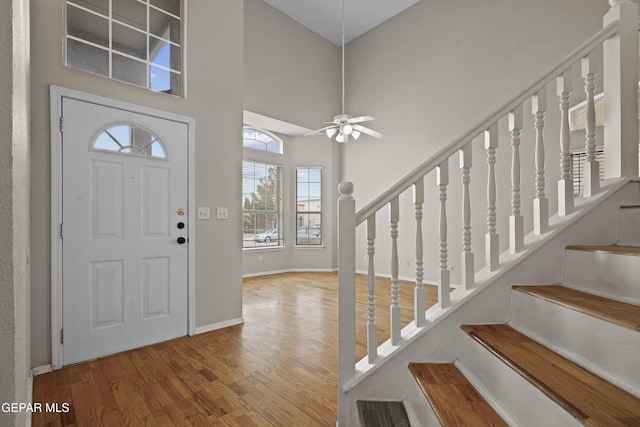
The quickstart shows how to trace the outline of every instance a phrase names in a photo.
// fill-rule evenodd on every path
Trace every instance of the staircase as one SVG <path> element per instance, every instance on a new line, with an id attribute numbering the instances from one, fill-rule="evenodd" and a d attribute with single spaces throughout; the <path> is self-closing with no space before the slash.
<path id="1" fill-rule="evenodd" d="M 505 324 L 462 325 L 458 331 L 458 358 L 450 364 L 424 363 L 409 364 L 409 368 L 442 426 L 493 426 L 506 425 L 529 426 L 551 425 L 556 426 L 640 426 L 640 306 L 619 300 L 640 300 L 640 288 L 637 277 L 625 277 L 623 272 L 640 266 L 640 247 L 616 245 L 612 246 L 570 246 L 566 249 L 563 285 L 531 286 L 514 286 L 511 292 L 510 320 Z M 575 277 L 594 277 L 607 276 L 609 280 L 584 283 Z M 582 259 L 579 263 L 575 260 L 576 254 Z"/>
<path id="2" fill-rule="evenodd" d="M 366 426 L 357 414 L 373 414 L 381 402 L 402 402 L 412 426 L 473 425 L 561 426 L 566 425 L 640 425 L 640 341 L 638 332 L 640 296 L 640 182 L 638 178 L 638 6 L 630 0 L 612 0 L 602 28 L 531 86 L 450 143 L 356 213 L 354 184 L 345 181 L 339 186 L 338 215 L 339 286 L 338 291 L 338 427 Z M 571 131 L 568 112 L 583 102 L 586 114 L 582 193 L 576 198 L 570 166 Z M 355 291 L 357 270 L 367 273 L 368 306 L 366 336 L 356 336 Z M 403 327 L 399 297 L 400 271 L 405 278 L 410 265 L 416 265 L 412 323 Z M 604 181 L 596 157 L 595 88 L 602 86 L 604 111 Z M 390 338 L 379 346 L 376 310 L 389 309 Z M 375 296 L 376 287 L 389 285 L 391 307 L 378 307 Z M 436 281 L 438 300 L 432 307 L 425 306 L 425 285 Z M 367 342 L 367 356 L 356 362 L 356 343 Z M 381 220 L 388 222 L 387 240 L 380 236 Z M 536 176 L 533 185 L 523 185 L 522 175 Z M 533 125 L 527 123 L 524 113 L 533 115 Z M 558 96 L 556 107 L 552 106 L 551 92 Z M 560 116 L 554 120 L 544 118 L 552 113 Z M 382 275 L 391 279 L 381 285 Z"/>

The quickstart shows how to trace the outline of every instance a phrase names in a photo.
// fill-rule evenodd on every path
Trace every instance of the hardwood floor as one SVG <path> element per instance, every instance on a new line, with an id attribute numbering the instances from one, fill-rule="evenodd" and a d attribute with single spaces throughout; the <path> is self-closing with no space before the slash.
<path id="1" fill-rule="evenodd" d="M 191 337 L 186 337 L 67 367 L 35 378 L 34 385 L 34 402 L 68 404 L 70 409 L 67 413 L 36 412 L 33 416 L 33 426 L 189 426 L 334 426 L 337 418 L 337 349 L 337 273 L 289 273 L 245 279 L 243 283 L 244 324 Z M 377 289 L 377 317 L 380 343 L 389 338 L 389 279 L 379 279 Z M 366 350 L 366 278 L 358 277 L 357 310 L 359 337 L 363 337 L 356 350 L 358 358 L 364 357 Z M 408 324 L 413 316 L 413 283 L 401 282 L 400 287 L 400 303 L 403 314 L 403 325 Z M 435 302 L 436 288 L 427 285 L 427 307 Z"/>

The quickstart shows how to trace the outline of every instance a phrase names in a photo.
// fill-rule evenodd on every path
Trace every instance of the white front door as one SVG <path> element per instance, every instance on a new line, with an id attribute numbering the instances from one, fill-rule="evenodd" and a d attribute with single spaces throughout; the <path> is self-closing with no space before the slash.
<path id="1" fill-rule="evenodd" d="M 62 170 L 62 291 L 63 315 L 62 364 L 66 365 L 186 335 L 188 326 L 188 168 L 188 124 L 182 123 L 63 97 Z"/>

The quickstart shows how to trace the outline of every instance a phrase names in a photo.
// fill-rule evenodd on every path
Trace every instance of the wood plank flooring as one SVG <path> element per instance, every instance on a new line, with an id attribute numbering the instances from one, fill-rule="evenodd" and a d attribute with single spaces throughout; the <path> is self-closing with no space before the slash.
<path id="1" fill-rule="evenodd" d="M 34 385 L 34 402 L 70 404 L 69 413 L 33 413 L 33 426 L 279 426 L 334 426 L 337 418 L 337 273 L 289 273 L 244 279 L 243 285 L 244 324 L 190 337 L 186 337 L 67 367 L 35 378 Z M 389 279 L 379 279 L 377 289 L 377 317 L 380 343 L 389 338 Z M 356 350 L 358 358 L 364 357 L 366 350 L 366 277 L 358 276 L 357 309 L 359 342 Z M 413 318 L 413 283 L 400 282 L 400 301 L 403 325 L 408 324 Z M 437 293 L 435 287 L 427 286 L 427 308 L 435 303 Z"/>
<path id="2" fill-rule="evenodd" d="M 442 426 L 447 427 L 475 427 L 479 426 L 506 427 L 507 425 L 498 414 L 477 391 L 457 368 L 454 364 L 409 363 L 409 369 L 429 402 Z"/>
<path id="3" fill-rule="evenodd" d="M 640 426 L 640 400 L 632 395 L 539 344 L 507 325 L 463 325 L 461 329 L 516 371 L 546 395 L 584 424 L 591 426 Z"/>
<path id="4" fill-rule="evenodd" d="M 589 315 L 624 327 L 640 331 L 640 306 L 617 301 L 557 285 L 552 285 L 548 286 L 514 286 L 513 289 L 520 291 Z"/>

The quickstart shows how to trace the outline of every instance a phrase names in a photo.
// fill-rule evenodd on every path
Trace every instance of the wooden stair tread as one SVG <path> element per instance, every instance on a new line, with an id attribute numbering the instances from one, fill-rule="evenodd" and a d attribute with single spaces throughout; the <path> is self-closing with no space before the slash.
<path id="1" fill-rule="evenodd" d="M 589 315 L 621 326 L 640 331 L 640 306 L 613 300 L 603 297 L 594 295 L 558 285 L 538 286 L 514 286 L 512 289 L 529 294 L 560 305 Z"/>
<path id="2" fill-rule="evenodd" d="M 565 247 L 568 250 L 575 250 L 593 252 L 598 252 L 615 254 L 636 256 L 640 256 L 640 247 L 635 246 L 615 245 L 570 245 Z"/>
<path id="3" fill-rule="evenodd" d="M 409 369 L 429 402 L 442 426 L 458 426 L 462 427 L 489 426 L 508 426 L 497 413 L 484 399 L 453 364 L 409 363 Z"/>
<path id="4" fill-rule="evenodd" d="M 621 426 L 640 425 L 640 399 L 639 399 L 541 345 L 507 325 L 462 325 L 462 330 L 516 371 L 532 384 L 585 425 L 602 426 Z"/>

